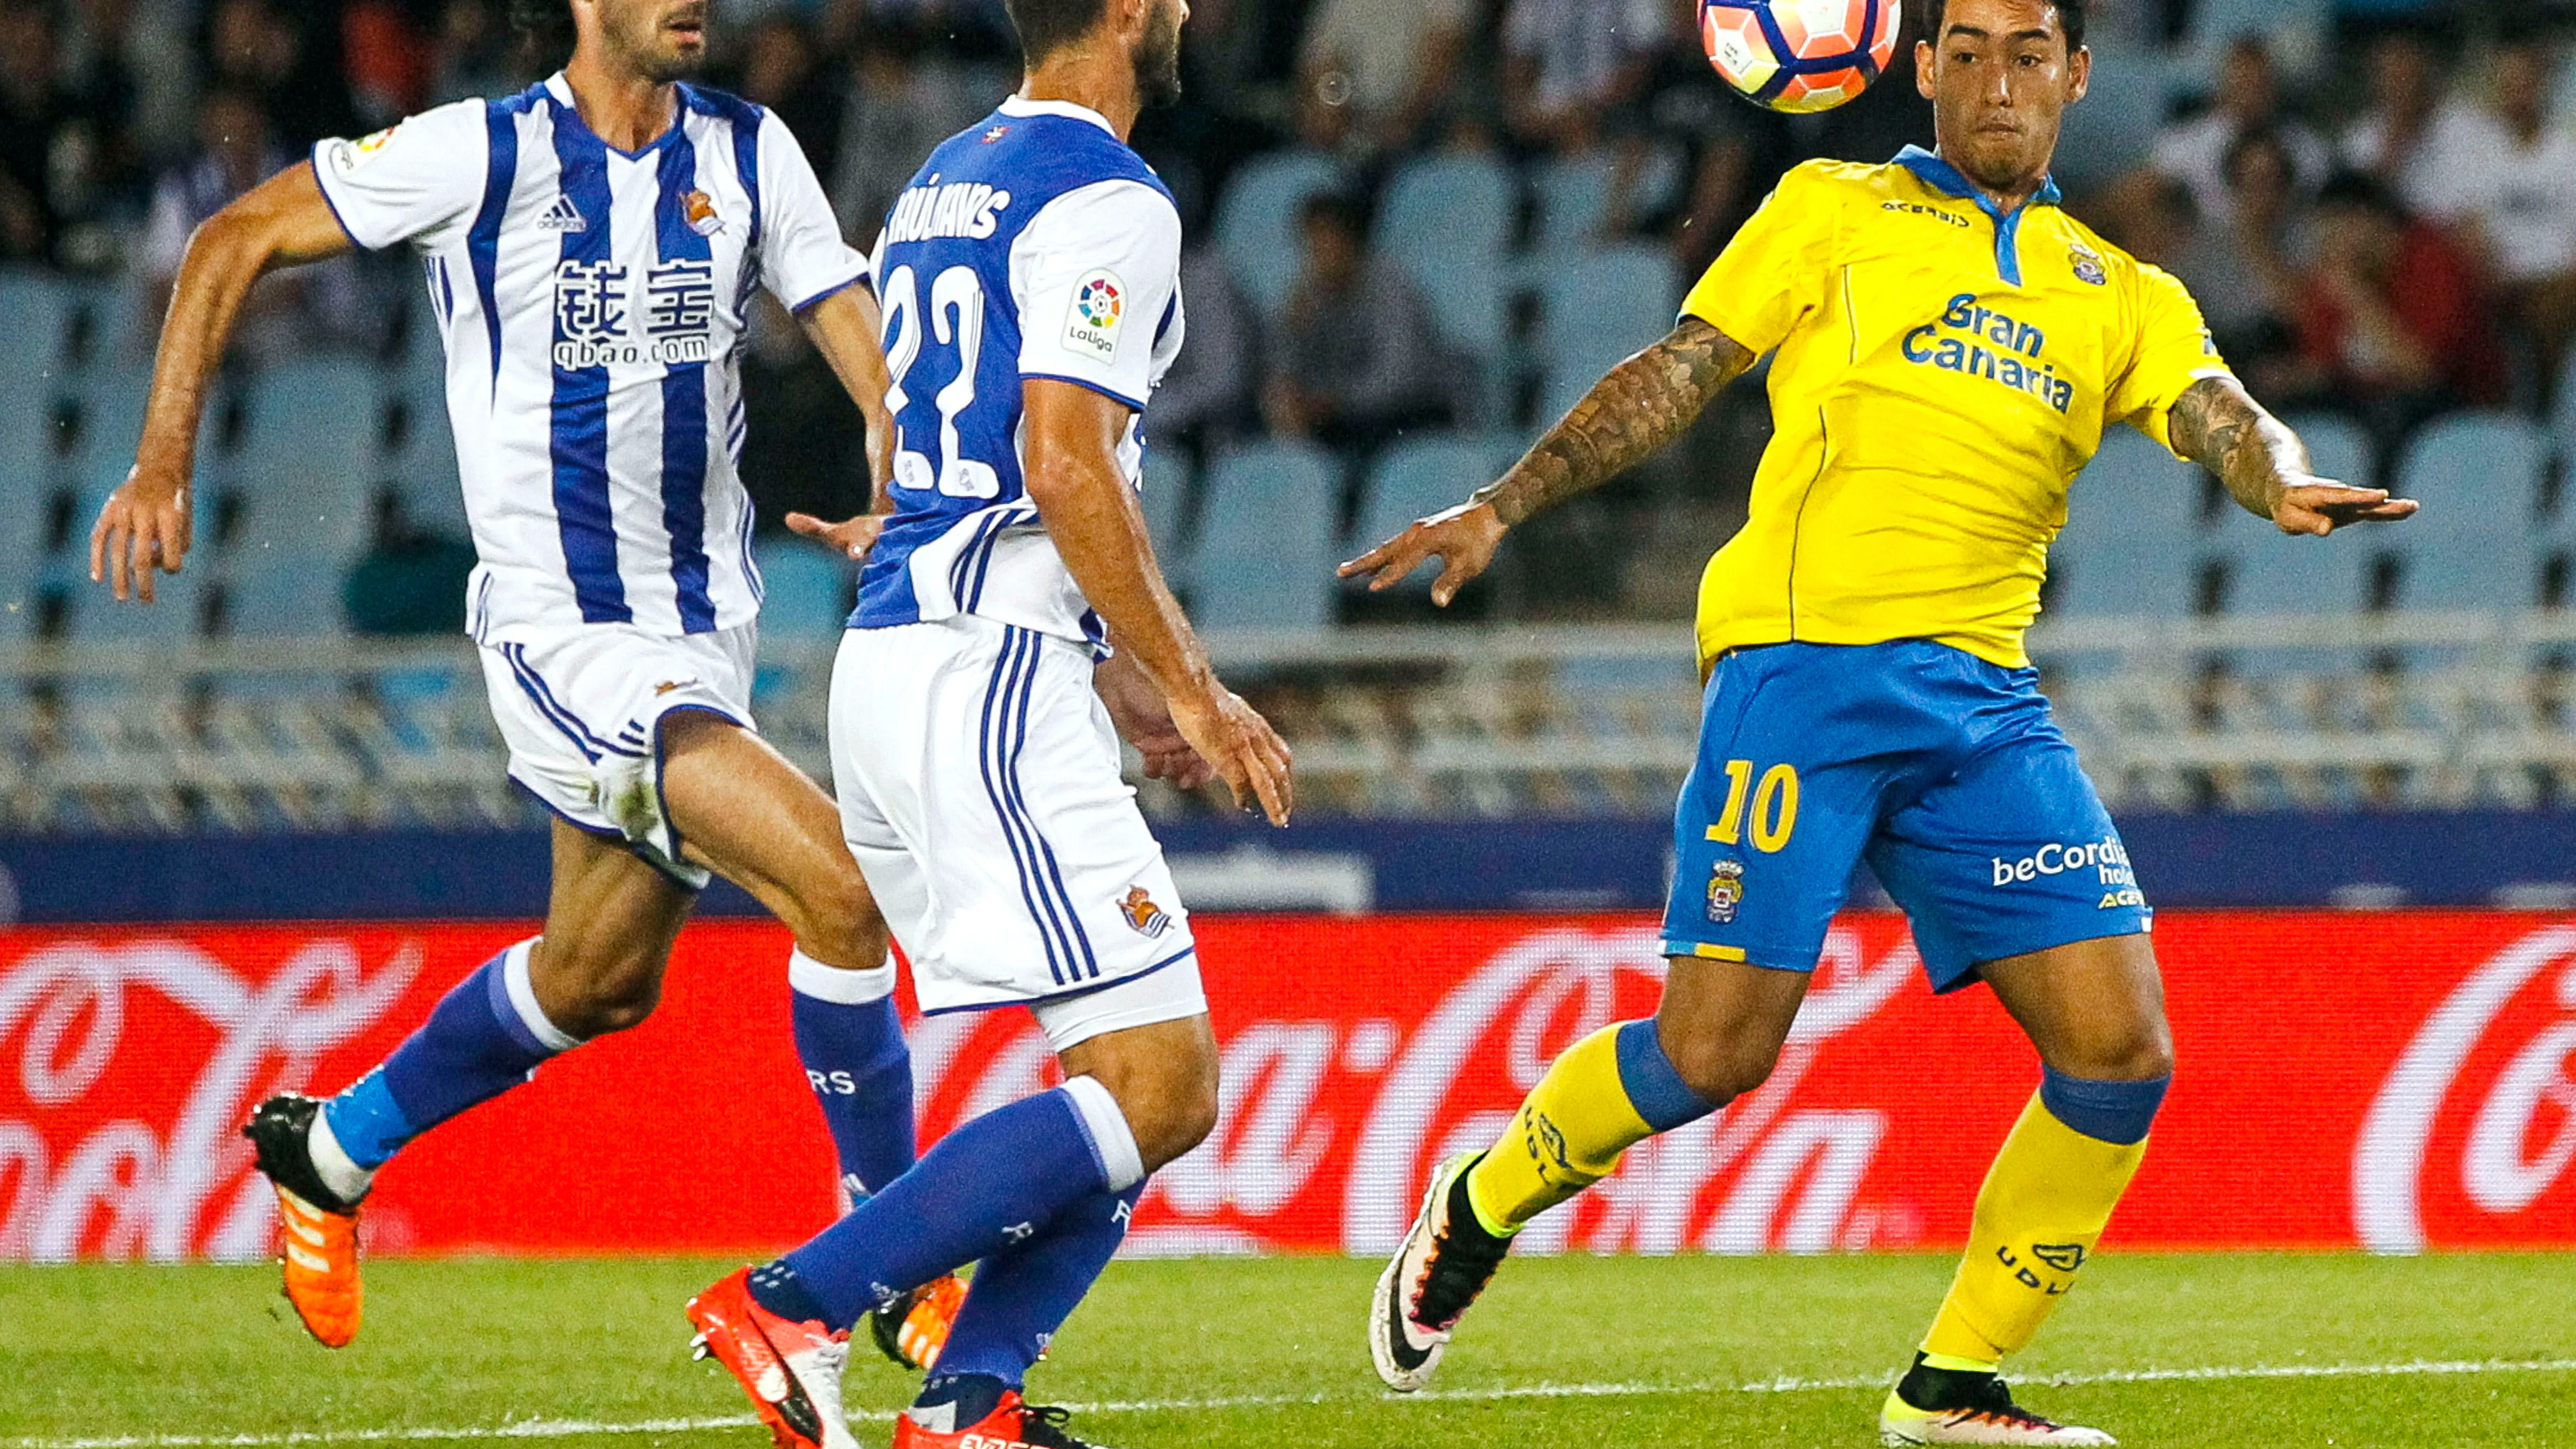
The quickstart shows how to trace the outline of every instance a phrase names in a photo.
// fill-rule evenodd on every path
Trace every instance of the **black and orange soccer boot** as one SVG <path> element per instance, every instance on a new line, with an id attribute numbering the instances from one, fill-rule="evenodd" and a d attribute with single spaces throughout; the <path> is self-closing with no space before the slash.
<path id="1" fill-rule="evenodd" d="M 269 1179 L 276 1194 L 283 1231 L 283 1292 L 309 1333 L 325 1347 L 342 1348 L 355 1338 L 361 1323 L 363 1298 L 357 1231 L 358 1201 L 342 1199 L 324 1184 L 310 1157 L 309 1137 L 322 1102 L 299 1094 L 279 1094 L 259 1104 L 241 1132 L 254 1146 L 257 1169 Z"/>
<path id="2" fill-rule="evenodd" d="M 1017 1391 L 1006 1391 L 993 1411 L 973 1424 L 960 1425 L 949 1422 L 951 1405 L 938 1410 L 911 1409 L 898 1416 L 889 1449 L 1096 1449 L 1066 1428 L 1068 1414 L 1060 1408 L 1028 1405 Z"/>
<path id="3" fill-rule="evenodd" d="M 1378 1282 L 1372 1305 L 1369 1344 L 1380 1379 L 1397 1392 L 1416 1392 L 1427 1385 L 1460 1318 L 1482 1292 L 1508 1252 L 1512 1239 L 1487 1232 L 1476 1218 L 1466 1196 L 1466 1173 L 1484 1155 L 1480 1152 L 1454 1158 L 1435 1173 L 1419 1215 Z"/>
<path id="4" fill-rule="evenodd" d="M 926 1373 L 935 1367 L 967 1294 L 966 1282 L 954 1274 L 947 1274 L 870 1312 L 867 1319 L 875 1343 L 884 1356 L 903 1368 Z"/>
<path id="5" fill-rule="evenodd" d="M 751 1400 L 755 1412 L 771 1432 L 776 1449 L 858 1449 L 843 1416 L 841 1382 L 848 1354 L 848 1334 L 830 1330 L 822 1322 L 795 1322 L 767 1310 L 751 1297 L 748 1280 L 750 1268 L 736 1270 L 689 1300 L 684 1312 L 697 1331 L 694 1357 L 713 1358 L 730 1372 Z"/>

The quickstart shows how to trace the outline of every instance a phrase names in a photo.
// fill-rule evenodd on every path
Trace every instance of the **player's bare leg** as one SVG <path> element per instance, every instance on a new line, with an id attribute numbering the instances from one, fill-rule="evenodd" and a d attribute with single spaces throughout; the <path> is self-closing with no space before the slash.
<path id="1" fill-rule="evenodd" d="M 2101 1445 L 2115 1442 L 2100 1430 L 2056 1424 L 2017 1406 L 1998 1372 L 2004 1355 L 2025 1347 L 2072 1286 L 2143 1154 L 2146 1129 L 2172 1075 L 2173 1052 L 2159 973 L 2147 935 L 2125 935 L 2084 941 L 1983 965 L 1979 972 L 2037 1047 L 2048 1074 L 2042 1091 L 2026 1108 L 1981 1188 L 1968 1246 L 1953 1285 L 1911 1369 L 1890 1394 L 1881 1416 L 1882 1439 L 1889 1444 L 1943 1443 Z"/>
<path id="2" fill-rule="evenodd" d="M 633 1026 L 651 1013 L 672 943 L 696 896 L 630 852 L 621 841 L 605 840 L 557 820 L 553 835 L 553 876 L 544 935 L 524 951 L 523 969 L 537 1006 L 567 1044 Z M 244 1130 L 277 1194 L 284 1229 L 284 1293 L 316 1340 L 330 1347 L 346 1346 L 360 1329 L 363 1302 L 356 1217 L 373 1172 L 355 1167 L 335 1141 L 315 1142 L 323 1103 L 311 1097 L 286 1093 L 262 1103 Z"/>
<path id="3" fill-rule="evenodd" d="M 693 863 L 705 865 L 749 892 L 790 928 L 805 959 L 859 979 L 882 974 L 891 990 L 890 942 L 885 922 L 842 836 L 838 807 L 800 771 L 757 735 L 711 713 L 683 712 L 666 717 L 662 726 L 663 801 Z M 943 1276 L 869 1313 L 869 1327 L 881 1353 L 905 1367 L 927 1370 L 937 1362 L 966 1291 L 954 1274 Z M 909 1130 L 908 1078 L 902 1085 L 906 1109 L 901 1126 Z"/>
<path id="4" fill-rule="evenodd" d="M 1519 1227 L 1610 1173 L 1628 1146 L 1721 1107 L 1769 1078 L 1807 987 L 1807 974 L 1693 957 L 1672 958 L 1657 1017 L 1606 1028 L 1560 1055 L 1493 1149 L 1452 1159 L 1435 1171 L 1420 1213 L 1381 1277 L 1371 1305 L 1370 1343 L 1373 1362 L 1388 1387 L 1410 1393 L 1427 1385 L 1459 1320 L 1491 1280 Z"/>

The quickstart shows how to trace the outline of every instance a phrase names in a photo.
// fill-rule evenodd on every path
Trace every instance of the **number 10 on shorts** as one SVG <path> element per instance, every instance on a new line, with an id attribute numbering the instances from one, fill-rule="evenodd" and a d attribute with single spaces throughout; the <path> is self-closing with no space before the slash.
<path id="1" fill-rule="evenodd" d="M 1754 784 L 1755 762 L 1741 759 L 1727 761 L 1724 767 L 1729 783 L 1725 803 L 1715 823 L 1706 828 L 1706 840 L 1730 846 L 1740 844 L 1749 823 L 1752 846 L 1763 853 L 1776 853 L 1787 845 L 1794 831 L 1799 801 L 1799 779 L 1793 765 L 1776 764 L 1761 773 L 1758 786 Z"/>

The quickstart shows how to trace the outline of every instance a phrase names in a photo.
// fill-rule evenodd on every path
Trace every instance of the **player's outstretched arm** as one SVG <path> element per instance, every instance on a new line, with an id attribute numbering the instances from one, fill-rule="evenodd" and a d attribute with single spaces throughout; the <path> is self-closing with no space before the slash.
<path id="1" fill-rule="evenodd" d="M 1182 737 L 1223 777 L 1239 806 L 1256 800 L 1274 825 L 1286 825 L 1294 805 L 1291 752 L 1265 719 L 1217 680 L 1206 653 L 1163 578 L 1137 501 L 1117 458 L 1132 412 L 1125 404 L 1087 387 L 1046 377 L 1023 381 L 1025 485 L 1068 571 L 1121 650 L 1133 659 L 1160 692 Z"/>
<path id="2" fill-rule="evenodd" d="M 893 385 L 880 342 L 882 318 L 877 298 L 869 287 L 863 283 L 837 291 L 806 309 L 798 319 L 862 414 L 866 433 L 867 459 L 874 501 L 871 513 L 890 512 L 894 425 L 884 402 Z"/>
<path id="3" fill-rule="evenodd" d="M 321 191 L 309 161 L 294 166 L 245 194 L 198 227 L 188 244 L 162 330 L 142 437 L 130 478 L 111 495 L 92 531 L 90 569 L 92 581 L 109 580 L 116 598 L 153 601 L 153 568 L 176 574 L 192 541 L 188 491 L 207 381 L 219 365 L 243 302 L 254 284 L 266 273 L 343 254 L 355 248 Z"/>
<path id="4" fill-rule="evenodd" d="M 2197 380 L 2174 405 L 2169 418 L 2169 432 L 2176 454 L 2204 465 L 2219 477 L 2232 497 L 2250 512 L 2273 521 L 2285 534 L 2322 536 L 2353 523 L 2402 520 L 2419 511 L 2416 501 L 2392 498 L 2385 489 L 2351 487 L 2314 475 L 2308 451 L 2293 431 L 2254 400 L 2236 378 L 2220 376 Z"/>
<path id="5" fill-rule="evenodd" d="M 1417 522 L 1400 535 L 1339 568 L 1340 577 L 1370 576 L 1372 592 L 1394 586 L 1430 557 L 1442 559 L 1443 570 L 1431 589 L 1434 602 L 1445 607 L 1463 586 L 1485 570 L 1509 527 L 1609 481 L 1676 439 L 1720 391 L 1753 365 L 1756 355 L 1699 318 L 1686 316 L 1670 334 L 1616 366 L 1506 474 L 1464 504 Z"/>

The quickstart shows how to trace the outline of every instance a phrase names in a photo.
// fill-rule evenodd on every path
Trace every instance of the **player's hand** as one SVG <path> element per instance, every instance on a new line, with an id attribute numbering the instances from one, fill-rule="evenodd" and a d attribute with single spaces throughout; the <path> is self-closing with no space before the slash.
<path id="1" fill-rule="evenodd" d="M 1274 826 L 1286 827 L 1294 807 L 1293 754 L 1269 723 L 1244 700 L 1211 680 L 1210 688 L 1194 697 L 1172 702 L 1171 713 L 1175 728 L 1225 782 L 1238 807 L 1249 808 L 1255 803 Z"/>
<path id="2" fill-rule="evenodd" d="M 1429 558 L 1438 557 L 1444 565 L 1430 592 L 1434 604 L 1446 607 L 1463 587 L 1487 569 L 1508 527 L 1489 503 L 1467 503 L 1415 522 L 1397 537 L 1338 567 L 1338 576 L 1346 579 L 1368 575 L 1370 592 L 1379 592 L 1398 584 Z"/>
<path id="3" fill-rule="evenodd" d="M 873 514 L 859 516 L 839 523 L 829 523 L 807 514 L 792 512 L 786 515 L 784 521 L 793 532 L 826 543 L 854 561 L 864 561 L 875 546 L 888 519 L 885 515 Z"/>
<path id="4" fill-rule="evenodd" d="M 2274 521 L 2285 534 L 2325 537 L 2340 527 L 2358 523 L 2400 521 L 2414 515 L 2421 507 L 2416 500 L 2392 498 L 2386 489 L 2351 488 L 2331 480 L 2298 476 L 2289 480 L 2273 510 Z"/>
<path id="5" fill-rule="evenodd" d="M 162 483 L 147 475 L 145 464 L 138 462 L 126 481 L 111 494 L 93 528 L 90 543 L 90 576 L 93 582 L 109 581 L 118 601 L 136 598 L 147 604 L 154 601 L 154 570 L 178 574 L 192 542 L 192 511 L 186 482 Z"/>
<path id="6" fill-rule="evenodd" d="M 1144 672 L 1120 653 L 1100 665 L 1095 672 L 1095 686 L 1120 736 L 1136 747 L 1142 754 L 1146 778 L 1167 780 L 1178 789 L 1193 792 L 1216 777 L 1215 769 L 1190 743 L 1175 724 L 1170 709 Z"/>

